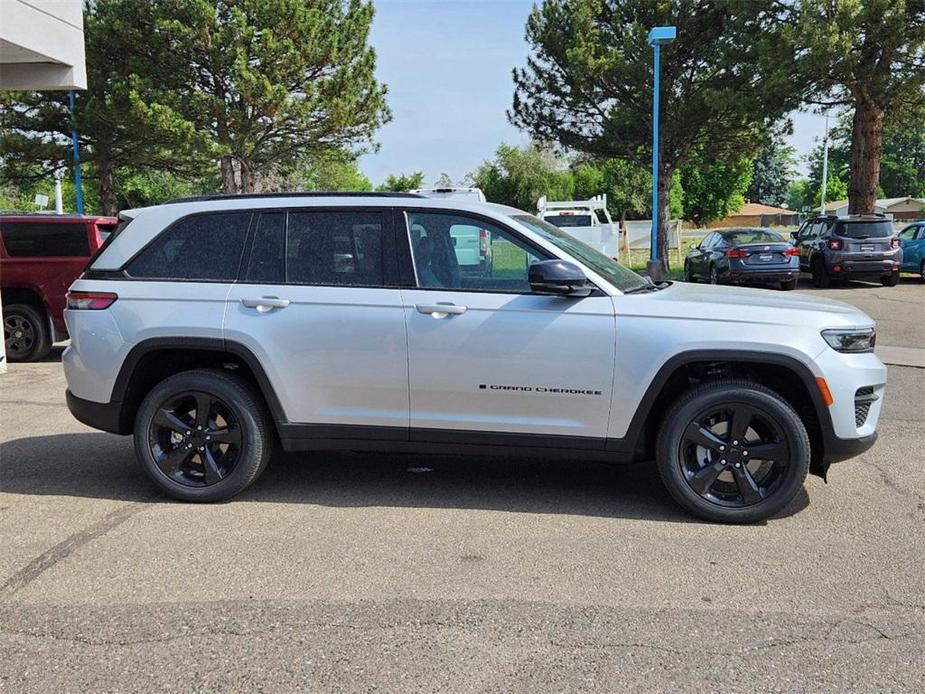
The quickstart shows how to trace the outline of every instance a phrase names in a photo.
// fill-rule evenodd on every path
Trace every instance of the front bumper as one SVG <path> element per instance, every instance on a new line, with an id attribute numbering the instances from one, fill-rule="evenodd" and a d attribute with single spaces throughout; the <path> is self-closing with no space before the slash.
<path id="1" fill-rule="evenodd" d="M 823 461 L 827 464 L 836 463 L 853 458 L 868 450 L 874 445 L 878 437 L 877 431 L 866 436 L 852 439 L 843 439 L 831 434 L 824 437 L 824 450 Z"/>

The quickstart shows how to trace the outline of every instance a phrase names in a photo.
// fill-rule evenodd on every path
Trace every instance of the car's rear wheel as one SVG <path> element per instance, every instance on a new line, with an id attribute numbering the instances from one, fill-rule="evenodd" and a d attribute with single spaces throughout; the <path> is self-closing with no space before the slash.
<path id="1" fill-rule="evenodd" d="M 920 276 L 922 281 L 925 282 L 925 260 L 923 260 L 920 265 Z"/>
<path id="2" fill-rule="evenodd" d="M 894 272 L 892 273 L 881 277 L 881 282 L 883 286 L 889 287 L 893 287 L 898 285 L 900 278 L 900 272 Z"/>
<path id="3" fill-rule="evenodd" d="M 790 280 L 783 281 L 779 284 L 781 289 L 787 291 L 795 289 L 797 285 L 797 279 L 792 279 Z"/>
<path id="4" fill-rule="evenodd" d="M 831 284 L 831 278 L 825 267 L 824 262 L 818 258 L 813 261 L 811 266 L 812 280 L 815 287 L 820 288 L 828 288 Z"/>
<path id="5" fill-rule="evenodd" d="M 733 523 L 747 523 L 767 519 L 786 507 L 800 490 L 807 474 L 810 460 L 810 442 L 802 421 L 792 407 L 775 392 L 761 385 L 746 381 L 724 381 L 704 384 L 688 392 L 668 412 L 658 434 L 657 465 L 662 480 L 672 497 L 691 513 L 708 520 Z"/>
<path id="6" fill-rule="evenodd" d="M 144 471 L 167 494 L 183 501 L 217 501 L 227 499 L 243 491 L 260 475 L 270 457 L 272 440 L 267 413 L 260 396 L 244 381 L 221 370 L 208 369 L 183 372 L 170 377 L 155 386 L 142 402 L 136 417 L 134 435 L 136 456 Z"/>
<path id="7" fill-rule="evenodd" d="M 11 362 L 26 362 L 40 360 L 48 354 L 52 346 L 50 333 L 46 315 L 41 311 L 27 304 L 12 304 L 3 308 L 4 337 L 7 360 Z"/>

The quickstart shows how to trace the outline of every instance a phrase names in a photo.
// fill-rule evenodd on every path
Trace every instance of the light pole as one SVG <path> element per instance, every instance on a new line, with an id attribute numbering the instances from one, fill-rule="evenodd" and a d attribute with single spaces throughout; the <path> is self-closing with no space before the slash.
<path id="1" fill-rule="evenodd" d="M 827 174 L 828 162 L 828 150 L 829 146 L 828 135 L 828 124 L 829 114 L 827 110 L 825 117 L 825 124 L 824 147 L 823 160 L 822 179 L 821 202 L 821 213 L 824 217 L 826 213 Z"/>
<path id="2" fill-rule="evenodd" d="M 659 218 L 658 193 L 659 185 L 658 167 L 659 145 L 660 85 L 660 49 L 663 44 L 668 44 L 676 38 L 676 27 L 672 26 L 652 27 L 647 38 L 648 44 L 652 46 L 654 51 L 653 125 L 652 182 L 652 211 L 651 250 L 650 259 L 647 263 L 647 274 L 655 281 L 662 279 L 662 269 L 658 257 L 658 236 Z"/>
<path id="3" fill-rule="evenodd" d="M 78 215 L 83 215 L 84 211 L 82 186 L 81 169 L 79 153 L 78 134 L 76 123 L 76 116 L 75 91 L 70 89 L 69 96 L 69 102 L 72 127 L 72 135 L 71 133 L 74 167 L 74 178 L 76 193 L 76 211 Z"/>

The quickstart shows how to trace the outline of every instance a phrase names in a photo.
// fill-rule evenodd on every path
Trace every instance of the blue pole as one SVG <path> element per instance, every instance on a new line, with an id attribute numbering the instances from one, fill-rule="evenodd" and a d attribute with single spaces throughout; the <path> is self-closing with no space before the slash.
<path id="1" fill-rule="evenodd" d="M 75 102 L 75 91 L 70 89 L 69 96 L 69 101 L 72 123 L 72 131 L 71 135 L 74 165 L 74 171 L 76 195 L 76 210 L 78 215 L 83 215 L 84 210 L 80 161 L 78 139 L 78 133 L 76 127 Z"/>
<path id="2" fill-rule="evenodd" d="M 660 110 L 659 103 L 660 81 L 660 44 L 656 42 L 654 46 L 654 84 L 653 107 L 653 142 L 652 165 L 652 217 L 651 240 L 651 260 L 655 262 L 658 258 L 658 179 L 659 127 L 659 116 Z"/>

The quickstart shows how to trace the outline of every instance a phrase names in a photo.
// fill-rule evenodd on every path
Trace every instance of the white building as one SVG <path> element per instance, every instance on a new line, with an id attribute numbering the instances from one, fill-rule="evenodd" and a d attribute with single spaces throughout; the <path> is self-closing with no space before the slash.
<path id="1" fill-rule="evenodd" d="M 82 0 L 0 0 L 0 90 L 54 90 L 87 89 L 83 27 Z"/>

